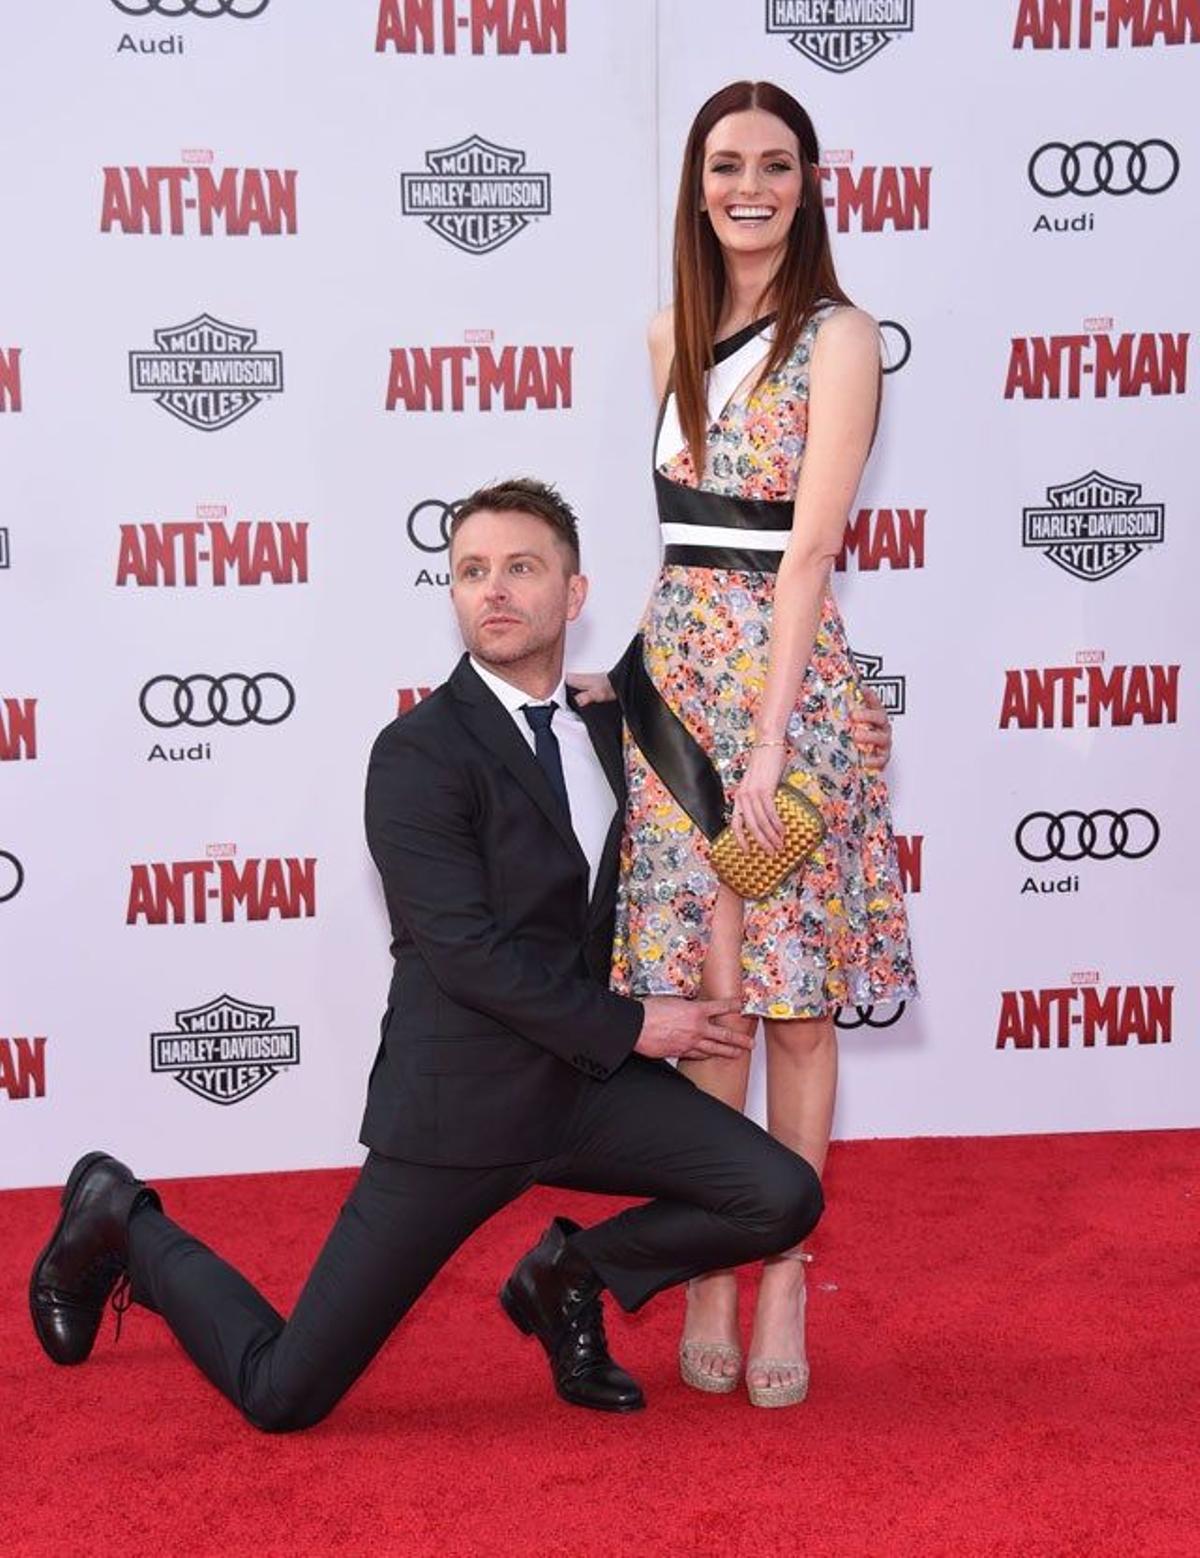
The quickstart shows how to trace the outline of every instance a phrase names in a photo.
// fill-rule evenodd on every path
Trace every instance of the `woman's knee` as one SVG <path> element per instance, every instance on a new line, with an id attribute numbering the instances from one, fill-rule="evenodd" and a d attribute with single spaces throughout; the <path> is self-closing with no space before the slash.
<path id="1" fill-rule="evenodd" d="M 767 1044 L 796 1059 L 805 1059 L 826 1050 L 836 1051 L 836 1031 L 832 1020 L 828 1018 L 800 1019 L 765 1022 Z"/>

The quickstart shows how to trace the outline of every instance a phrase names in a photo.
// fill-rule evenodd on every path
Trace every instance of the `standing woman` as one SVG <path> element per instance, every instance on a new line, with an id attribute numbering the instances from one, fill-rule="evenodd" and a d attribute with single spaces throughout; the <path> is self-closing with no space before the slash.
<path id="1" fill-rule="evenodd" d="M 653 460 L 664 543 L 663 564 L 641 627 L 642 689 L 672 712 L 701 747 L 722 779 L 736 837 L 775 850 L 783 838 L 774 791 L 794 771 L 823 814 L 827 835 L 810 862 L 762 900 L 744 900 L 716 880 L 707 842 L 654 765 L 657 754 L 627 740 L 629 797 L 614 957 L 614 987 L 626 993 L 741 998 L 744 1028 L 766 1021 L 768 1130 L 822 1172 L 829 1140 L 837 1071 L 835 1008 L 909 998 L 915 985 L 886 786 L 858 748 L 864 698 L 828 581 L 876 428 L 881 380 L 878 331 L 873 319 L 851 306 L 836 279 L 824 216 L 815 131 L 805 110 L 772 83 L 737 82 L 716 93 L 699 111 L 687 140 L 674 229 L 674 306 L 652 321 L 650 346 L 657 392 L 663 399 Z M 804 1344 L 804 1252 L 794 1250 L 763 1267 L 745 1375 L 755 1405 L 782 1406 L 803 1400 L 809 1379 Z M 679 1363 L 687 1384 L 718 1394 L 736 1388 L 742 1365 L 734 1272 L 716 1272 L 691 1283 Z M 744 1109 L 749 1062 L 706 1059 L 680 1066 L 704 1090 Z"/>

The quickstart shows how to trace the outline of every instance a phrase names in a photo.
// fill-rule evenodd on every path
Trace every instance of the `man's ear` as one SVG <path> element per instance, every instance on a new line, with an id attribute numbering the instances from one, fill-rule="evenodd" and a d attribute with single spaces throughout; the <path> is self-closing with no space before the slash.
<path id="1" fill-rule="evenodd" d="M 567 621 L 574 621 L 579 616 L 587 597 L 589 586 L 588 579 L 583 574 L 572 574 L 568 580 Z"/>

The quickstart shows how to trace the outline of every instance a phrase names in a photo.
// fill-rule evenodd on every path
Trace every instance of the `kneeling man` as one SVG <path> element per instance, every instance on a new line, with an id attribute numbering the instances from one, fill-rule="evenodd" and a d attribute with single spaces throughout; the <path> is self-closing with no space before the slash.
<path id="1" fill-rule="evenodd" d="M 292 1430 L 317 1423 L 346 1392 L 453 1250 L 484 1221 L 535 1183 L 653 1199 L 585 1229 L 559 1216 L 506 1280 L 500 1299 L 511 1321 L 545 1348 L 558 1395 L 577 1405 L 624 1413 L 644 1405 L 640 1387 L 608 1354 L 601 1307 L 604 1290 L 631 1311 L 665 1287 L 792 1248 L 814 1228 L 823 1203 L 813 1168 L 747 1119 L 696 1088 L 665 1063 L 669 1057 L 732 1056 L 751 1042 L 720 1023 L 737 1003 L 625 998 L 607 989 L 623 804 L 620 717 L 614 702 L 575 707 L 563 679 L 565 630 L 586 601 L 574 513 L 551 487 L 515 480 L 474 494 L 458 510 L 451 539 L 452 597 L 467 651 L 445 684 L 376 739 L 367 777 L 366 832 L 391 914 L 395 971 L 361 1132 L 369 1156 L 287 1321 L 237 1271 L 167 1217 L 156 1194 L 107 1153 L 88 1153 L 70 1173 L 58 1225 L 33 1270 L 30 1302 L 37 1335 L 51 1359 L 67 1365 L 87 1358 L 114 1287 L 163 1317 L 196 1364 L 257 1428 Z"/>

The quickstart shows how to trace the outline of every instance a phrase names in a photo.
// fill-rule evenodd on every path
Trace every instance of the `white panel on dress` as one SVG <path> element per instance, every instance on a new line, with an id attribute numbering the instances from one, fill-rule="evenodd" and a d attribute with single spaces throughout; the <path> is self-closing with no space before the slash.
<path id="1" fill-rule="evenodd" d="M 713 366 L 706 378 L 706 397 L 709 427 L 717 420 L 741 386 L 743 394 L 750 386 L 742 381 L 754 382 L 755 370 L 765 361 L 774 338 L 773 326 L 768 325 L 727 358 Z M 672 391 L 668 397 L 657 439 L 655 453 L 656 464 L 661 468 L 683 450 L 685 442 L 678 415 L 676 396 Z"/>

